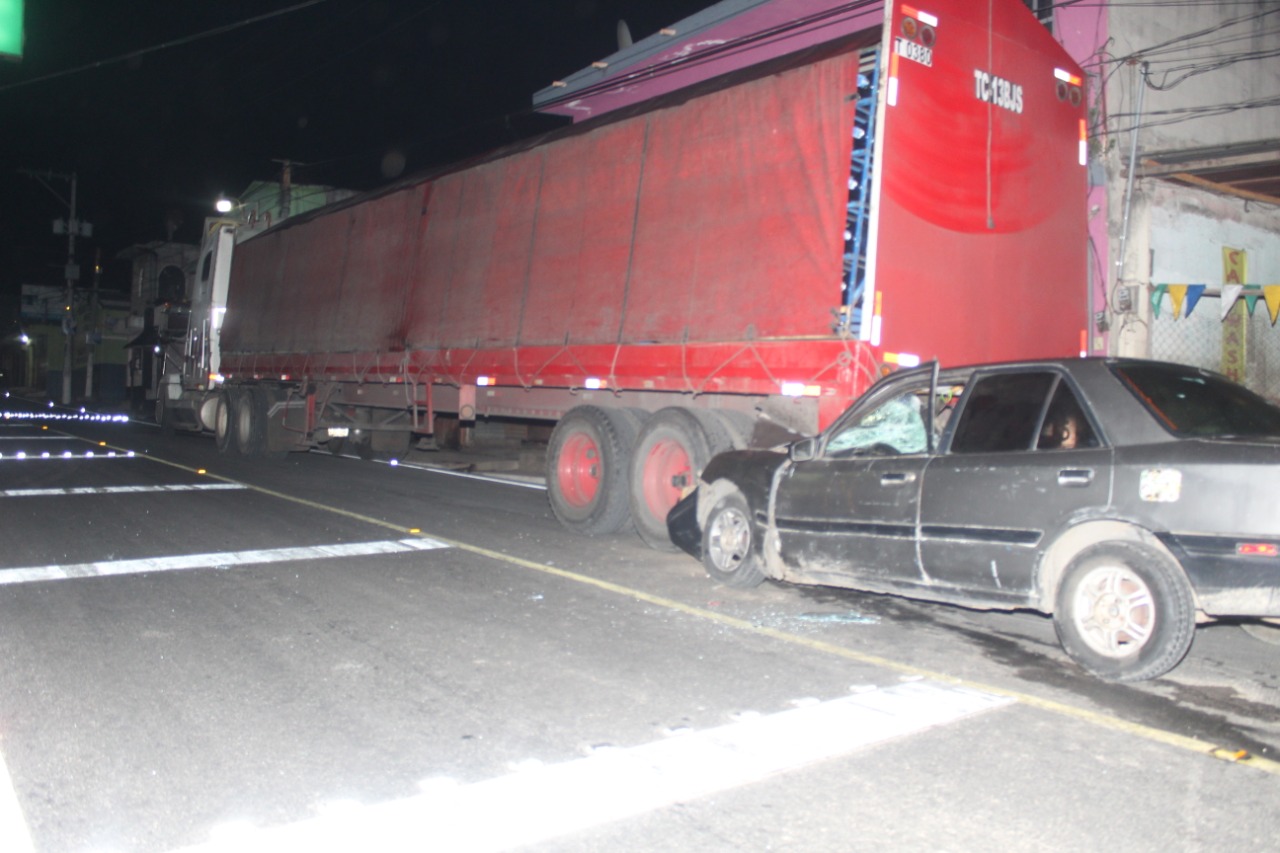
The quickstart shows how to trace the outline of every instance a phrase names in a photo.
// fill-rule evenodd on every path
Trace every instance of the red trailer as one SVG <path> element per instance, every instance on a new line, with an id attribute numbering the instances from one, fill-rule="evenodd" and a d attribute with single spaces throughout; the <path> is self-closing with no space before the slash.
<path id="1" fill-rule="evenodd" d="M 247 454 L 278 453 L 339 441 L 397 453 L 414 436 L 485 417 L 555 425 L 548 444 L 548 491 L 554 512 L 568 528 L 587 533 L 612 532 L 632 523 L 650 545 L 666 547 L 665 514 L 715 451 L 747 444 L 760 421 L 807 433 L 825 426 L 886 369 L 935 357 L 950 364 L 1079 354 L 1087 327 L 1083 74 L 1019 0 L 936 0 L 920 7 L 834 0 L 726 0 L 536 95 L 538 108 L 585 118 L 555 133 L 291 219 L 236 246 L 221 337 L 223 382 L 208 397 L 219 448 Z"/>

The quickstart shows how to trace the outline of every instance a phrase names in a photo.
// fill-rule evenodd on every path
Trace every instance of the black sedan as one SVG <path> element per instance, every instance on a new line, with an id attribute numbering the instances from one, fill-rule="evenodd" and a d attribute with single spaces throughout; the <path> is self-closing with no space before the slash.
<path id="1" fill-rule="evenodd" d="M 934 364 L 884 378 L 823 433 L 777 450 L 740 450 L 717 455 L 704 469 L 697 490 L 673 509 L 668 520 L 672 540 L 702 561 L 712 577 L 731 586 L 753 586 L 766 579 L 844 587 L 980 608 L 1028 608 L 1052 614 L 1061 645 L 1078 664 L 1106 680 L 1133 681 L 1161 676 L 1179 663 L 1190 648 L 1197 622 L 1221 617 L 1280 618 L 1280 407 L 1215 373 L 1168 363 L 1118 358 L 1016 363 L 941 370 Z"/>

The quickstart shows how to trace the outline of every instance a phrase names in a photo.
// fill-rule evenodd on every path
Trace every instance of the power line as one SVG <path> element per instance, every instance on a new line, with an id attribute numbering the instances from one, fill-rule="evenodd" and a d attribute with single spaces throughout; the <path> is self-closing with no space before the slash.
<path id="1" fill-rule="evenodd" d="M 1280 94 L 1252 100 L 1206 106 L 1185 107 L 1146 111 L 1140 115 L 1132 112 L 1111 114 L 1108 118 L 1108 122 L 1123 119 L 1143 119 L 1137 123 L 1109 130 L 1112 133 L 1122 133 L 1137 129 L 1146 129 L 1174 124 L 1192 120 L 1230 114 L 1243 111 L 1280 107 Z"/>
<path id="2" fill-rule="evenodd" d="M 1137 58 L 1144 58 L 1149 54 L 1156 53 L 1168 48 L 1198 39 L 1204 36 L 1210 35 L 1238 25 L 1246 24 L 1271 15 L 1280 14 L 1280 6 L 1253 14 L 1233 18 L 1191 33 L 1186 33 L 1156 44 L 1135 51 L 1126 57 L 1122 57 L 1120 61 Z"/>

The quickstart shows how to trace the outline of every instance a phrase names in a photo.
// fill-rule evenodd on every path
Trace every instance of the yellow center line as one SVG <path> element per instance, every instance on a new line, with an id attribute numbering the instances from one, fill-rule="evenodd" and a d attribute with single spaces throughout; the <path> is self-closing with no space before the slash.
<path id="1" fill-rule="evenodd" d="M 1010 698 L 1024 705 L 1114 731 L 1280 776 L 1280 761 L 1127 720 L 1118 717 L 1011 689 L 959 677 L 756 624 L 746 620 L 594 577 L 449 538 L 432 534 L 431 538 L 457 549 L 490 559 L 589 586 L 683 614 L 821 653 L 892 671 Z M 418 536 L 423 535 L 419 528 L 408 528 L 362 514 L 247 483 L 151 455 L 138 454 L 138 458 L 144 458 L 188 472 L 239 485 L 259 493 L 401 533 Z"/>

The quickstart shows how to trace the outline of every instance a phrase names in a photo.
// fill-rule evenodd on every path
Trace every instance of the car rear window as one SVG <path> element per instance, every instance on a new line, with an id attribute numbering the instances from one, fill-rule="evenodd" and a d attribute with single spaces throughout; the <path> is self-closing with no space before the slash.
<path id="1" fill-rule="evenodd" d="M 1209 437 L 1280 436 L 1280 409 L 1252 391 L 1213 373 L 1175 364 L 1122 364 L 1112 365 L 1112 370 L 1166 429 L 1177 435 L 1187 437 Z"/>

